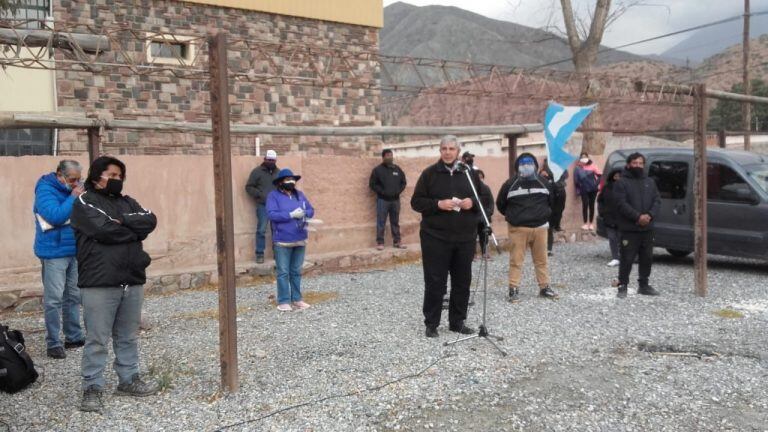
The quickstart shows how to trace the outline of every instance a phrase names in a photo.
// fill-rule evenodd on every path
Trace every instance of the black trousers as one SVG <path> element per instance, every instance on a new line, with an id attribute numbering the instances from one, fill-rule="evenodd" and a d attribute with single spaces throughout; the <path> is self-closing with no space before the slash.
<path id="1" fill-rule="evenodd" d="M 620 253 L 619 280 L 619 284 L 627 285 L 635 258 L 639 256 L 639 276 L 638 281 L 640 287 L 648 286 L 651 271 L 653 256 L 653 243 L 654 235 L 653 231 L 636 232 L 630 231 L 620 231 Z"/>
<path id="2" fill-rule="evenodd" d="M 559 190 L 555 192 L 553 205 L 552 206 L 552 213 L 549 221 L 551 226 L 556 230 L 560 230 L 562 218 L 566 203 L 566 199 L 567 195 L 565 190 Z"/>
<path id="3" fill-rule="evenodd" d="M 481 221 L 478 225 L 478 241 L 481 249 L 481 253 L 484 254 L 487 252 L 487 245 L 489 238 L 485 231 L 485 222 Z"/>
<path id="4" fill-rule="evenodd" d="M 592 192 L 582 193 L 581 195 L 583 220 L 585 224 L 589 222 L 590 223 L 594 222 L 596 198 L 597 196 L 597 190 Z"/>
<path id="5" fill-rule="evenodd" d="M 435 328 L 439 326 L 441 317 L 443 299 L 447 290 L 447 281 L 449 273 L 451 278 L 451 288 L 449 304 L 449 323 L 452 327 L 461 325 L 466 318 L 470 292 L 472 264 L 475 248 L 475 242 L 452 242 L 441 240 L 422 231 L 420 233 L 425 288 L 423 306 L 424 320 L 425 326 Z"/>

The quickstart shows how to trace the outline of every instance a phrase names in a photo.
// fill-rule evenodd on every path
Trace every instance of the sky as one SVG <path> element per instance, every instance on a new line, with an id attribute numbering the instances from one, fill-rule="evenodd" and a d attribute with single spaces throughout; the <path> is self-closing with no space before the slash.
<path id="1" fill-rule="evenodd" d="M 607 30 L 602 44 L 613 47 L 694 26 L 742 14 L 744 4 L 743 0 L 651 0 L 642 2 L 646 5 L 633 8 L 624 14 Z M 562 30 L 562 20 L 559 0 L 406 0 L 404 2 L 419 6 L 434 4 L 460 7 L 491 18 L 510 21 L 536 28 L 545 27 L 553 16 L 557 17 L 557 24 Z M 625 48 L 625 50 L 641 55 L 658 54 L 686 38 L 686 34 Z M 589 7 L 593 7 L 595 0 L 572 0 L 575 9 L 585 16 Z M 751 0 L 751 12 L 768 10 L 768 0 Z M 384 6 L 394 3 L 398 0 L 384 0 Z M 615 5 L 622 0 L 614 0 Z"/>

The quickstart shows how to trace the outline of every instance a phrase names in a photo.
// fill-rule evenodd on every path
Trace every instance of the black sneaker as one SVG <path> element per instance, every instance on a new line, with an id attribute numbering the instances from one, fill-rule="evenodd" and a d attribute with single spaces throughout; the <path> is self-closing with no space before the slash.
<path id="1" fill-rule="evenodd" d="M 159 391 L 159 385 L 155 382 L 147 383 L 140 379 L 139 374 L 135 374 L 130 383 L 125 383 L 119 384 L 114 394 L 117 396 L 127 396 L 142 397 L 154 395 Z"/>
<path id="2" fill-rule="evenodd" d="M 458 325 L 450 325 L 449 328 L 450 331 L 466 335 L 476 334 L 476 331 L 470 327 L 467 326 L 462 323 Z"/>
<path id="3" fill-rule="evenodd" d="M 432 327 L 426 327 L 425 335 L 429 338 L 435 338 L 439 336 L 437 329 L 438 328 Z"/>
<path id="4" fill-rule="evenodd" d="M 264 262 L 264 255 L 262 254 L 257 254 L 256 257 L 256 263 L 259 264 L 263 264 Z"/>
<path id="5" fill-rule="evenodd" d="M 65 349 L 75 349 L 84 346 L 85 342 L 84 340 L 80 340 L 80 341 L 73 342 L 65 341 L 64 346 Z"/>
<path id="6" fill-rule="evenodd" d="M 80 410 L 86 412 L 101 412 L 104 406 L 103 401 L 103 390 L 99 387 L 95 385 L 91 385 L 83 391 L 82 399 L 81 401 Z"/>
<path id="7" fill-rule="evenodd" d="M 519 292 L 518 288 L 514 287 L 509 287 L 508 290 L 508 301 L 512 303 L 517 303 L 520 301 Z"/>
<path id="8" fill-rule="evenodd" d="M 64 359 L 67 357 L 63 347 L 59 346 L 57 347 L 47 349 L 47 356 L 54 359 Z"/>
<path id="9" fill-rule="evenodd" d="M 558 298 L 558 295 L 548 286 L 545 287 L 540 289 L 539 296 L 543 298 L 554 299 Z"/>
<path id="10" fill-rule="evenodd" d="M 649 285 L 644 285 L 646 286 L 641 286 L 638 290 L 638 294 L 642 295 L 655 296 L 659 296 L 661 292 L 659 292 Z"/>
<path id="11" fill-rule="evenodd" d="M 623 285 L 618 285 L 617 298 L 621 298 L 622 299 L 627 297 L 627 285 L 625 285 L 621 284 Z"/>

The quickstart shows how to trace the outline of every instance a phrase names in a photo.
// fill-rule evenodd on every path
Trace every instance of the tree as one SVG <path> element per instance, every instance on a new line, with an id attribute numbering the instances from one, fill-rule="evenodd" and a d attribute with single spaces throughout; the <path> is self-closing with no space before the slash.
<path id="1" fill-rule="evenodd" d="M 575 70 L 581 78 L 580 84 L 582 89 L 581 104 L 589 104 L 595 101 L 596 91 L 599 91 L 599 82 L 590 79 L 592 68 L 596 65 L 605 29 L 630 9 L 642 4 L 643 0 L 636 0 L 616 1 L 614 5 L 612 0 L 596 0 L 593 8 L 589 10 L 586 16 L 575 11 L 571 0 L 560 0 L 563 17 L 563 21 L 568 44 L 572 53 L 572 60 Z M 594 132 L 586 132 L 581 150 L 594 155 L 602 155 L 605 150 L 605 140 L 602 134 Z M 602 127 L 602 116 L 598 107 L 583 124 L 586 129 L 597 129 Z"/>
<path id="2" fill-rule="evenodd" d="M 716 105 L 710 112 L 708 127 L 709 130 L 746 130 L 742 117 L 741 102 L 719 100 Z M 752 108 L 750 126 L 749 130 L 764 132 L 768 131 L 768 105 L 764 104 L 753 104 Z M 768 83 L 759 79 L 752 79 L 751 84 L 752 90 L 751 94 L 757 96 L 768 97 Z M 731 88 L 731 92 L 743 94 L 743 83 L 736 83 Z"/>

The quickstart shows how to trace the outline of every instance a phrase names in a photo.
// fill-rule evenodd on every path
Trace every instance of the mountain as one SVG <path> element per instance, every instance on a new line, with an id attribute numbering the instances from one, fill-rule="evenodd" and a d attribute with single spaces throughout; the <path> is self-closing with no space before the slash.
<path id="1" fill-rule="evenodd" d="M 662 57 L 681 59 L 688 59 L 696 65 L 705 59 L 723 51 L 736 44 L 741 44 L 743 37 L 743 21 L 738 20 L 690 32 L 688 37 L 661 54 Z M 750 28 L 750 38 L 757 38 L 768 33 L 768 15 L 757 15 L 751 17 Z"/>
<path id="2" fill-rule="evenodd" d="M 384 8 L 384 26 L 380 33 L 380 52 L 385 55 L 429 58 L 523 67 L 533 67 L 563 61 L 549 67 L 561 69 L 572 69 L 570 48 L 561 37 L 548 32 L 514 23 L 492 19 L 456 7 L 436 6 L 417 7 L 403 2 L 397 2 Z M 387 66 L 387 71 L 383 75 L 386 84 L 389 79 L 388 74 L 395 84 L 420 85 L 420 79 L 411 66 Z M 599 64 L 643 59 L 642 57 L 619 51 L 611 50 L 599 56 Z M 419 72 L 426 83 L 432 85 L 444 82 L 446 78 L 437 67 L 418 67 Z M 456 69 L 451 71 L 450 80 L 468 78 L 468 72 Z"/>

